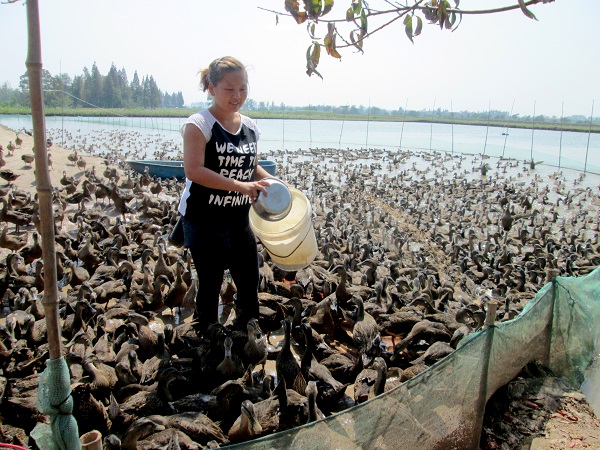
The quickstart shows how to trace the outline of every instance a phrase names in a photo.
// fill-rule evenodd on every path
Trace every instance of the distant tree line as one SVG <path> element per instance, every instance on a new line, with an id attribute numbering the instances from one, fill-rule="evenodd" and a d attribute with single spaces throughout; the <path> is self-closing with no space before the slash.
<path id="1" fill-rule="evenodd" d="M 43 69 L 43 82 L 45 106 L 55 108 L 139 108 L 146 109 L 169 108 L 184 108 L 184 100 L 181 92 L 169 94 L 160 90 L 152 75 L 139 78 L 137 70 L 129 83 L 125 69 L 117 70 L 113 63 L 107 75 L 101 75 L 95 62 L 90 72 L 85 66 L 82 74 L 72 78 L 66 74 L 54 76 L 47 70 Z M 248 98 L 244 105 L 244 110 L 249 112 L 268 111 L 280 111 L 297 112 L 303 117 L 309 119 L 312 112 L 371 117 L 382 117 L 431 119 L 449 122 L 453 120 L 470 120 L 498 122 L 560 123 L 561 117 L 540 115 L 536 116 L 513 114 L 507 111 L 496 110 L 482 111 L 450 111 L 442 108 L 413 110 L 400 107 L 391 110 L 380 108 L 376 106 L 350 105 L 335 106 L 327 105 L 292 106 L 281 103 L 258 101 Z M 0 86 L 0 107 L 29 107 L 29 84 L 27 74 L 20 76 L 19 89 L 13 89 L 7 81 Z M 582 115 L 572 115 L 561 119 L 566 124 L 589 123 L 590 117 Z M 213 103 L 210 101 L 198 102 L 186 106 L 197 109 L 207 108 Z M 593 117 L 593 124 L 600 124 L 600 117 Z"/>
<path id="2" fill-rule="evenodd" d="M 83 73 L 72 78 L 67 74 L 53 75 L 47 70 L 43 68 L 42 79 L 44 94 L 44 102 L 46 107 L 83 108 L 91 107 L 110 108 L 145 108 L 152 109 L 164 107 L 168 108 L 183 107 L 184 103 L 182 92 L 174 93 L 162 92 L 158 87 L 152 75 L 144 76 L 141 80 L 136 70 L 130 83 L 125 69 L 117 70 L 114 62 L 106 75 L 101 74 L 95 62 L 90 70 L 84 66 Z M 14 89 L 6 82 L 0 86 L 0 106 L 29 106 L 29 82 L 27 72 L 20 77 L 19 89 Z"/>

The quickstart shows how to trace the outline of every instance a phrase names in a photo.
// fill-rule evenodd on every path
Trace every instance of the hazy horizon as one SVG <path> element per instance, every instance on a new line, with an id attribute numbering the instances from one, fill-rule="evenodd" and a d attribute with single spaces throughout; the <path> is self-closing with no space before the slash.
<path id="1" fill-rule="evenodd" d="M 199 90 L 197 72 L 215 58 L 228 54 L 238 57 L 249 69 L 250 99 L 291 106 L 322 105 L 370 105 L 389 110 L 404 108 L 420 111 L 440 108 L 451 111 L 486 112 L 490 109 L 528 115 L 534 115 L 590 117 L 593 100 L 600 98 L 600 61 L 594 56 L 600 54 L 600 46 L 590 12 L 596 4 L 589 0 L 561 0 L 529 7 L 539 20 L 528 19 L 518 10 L 492 15 L 464 16 L 460 27 L 454 33 L 426 23 L 413 45 L 406 37 L 401 23 L 392 24 L 365 41 L 363 55 L 343 48 L 341 62 L 322 52 L 319 70 L 325 79 L 305 75 L 305 52 L 310 43 L 304 25 L 297 25 L 290 17 L 280 16 L 277 25 L 274 14 L 264 11 L 259 6 L 284 12 L 284 2 L 237 0 L 214 2 L 182 0 L 173 4 L 153 0 L 121 2 L 106 0 L 102 4 L 64 0 L 40 3 L 40 11 L 43 67 L 53 74 L 77 74 L 96 63 L 101 73 L 106 74 L 113 62 L 118 69 L 125 68 L 130 82 L 136 70 L 139 76 L 152 75 L 163 92 L 182 92 L 186 105 L 206 100 L 206 95 Z M 8 82 L 17 89 L 20 76 L 26 71 L 27 37 L 26 7 L 21 3 L 0 4 L 0 25 L 6 38 L 2 44 L 3 66 L 0 72 L 0 83 Z M 488 0 L 486 7 L 504 6 L 517 0 Z M 464 10 L 474 9 L 480 2 L 464 0 L 459 5 Z M 333 8 L 345 9 L 349 3 L 338 0 Z"/>

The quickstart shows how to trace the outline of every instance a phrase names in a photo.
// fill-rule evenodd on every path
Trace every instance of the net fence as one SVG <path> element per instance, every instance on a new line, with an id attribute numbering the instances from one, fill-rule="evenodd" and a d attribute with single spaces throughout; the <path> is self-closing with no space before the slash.
<path id="1" fill-rule="evenodd" d="M 546 366 L 558 376 L 566 377 L 578 385 L 583 382 L 585 369 L 593 359 L 595 342 L 600 332 L 600 268 L 586 276 L 574 278 L 559 277 L 542 288 L 518 317 L 506 322 L 502 322 L 470 336 L 455 352 L 416 377 L 371 400 L 317 422 L 230 447 L 248 449 L 309 449 L 332 448 L 355 449 L 386 449 L 409 448 L 444 450 L 478 448 L 486 402 L 501 387 L 516 377 L 523 367 L 532 362 L 538 362 Z"/>

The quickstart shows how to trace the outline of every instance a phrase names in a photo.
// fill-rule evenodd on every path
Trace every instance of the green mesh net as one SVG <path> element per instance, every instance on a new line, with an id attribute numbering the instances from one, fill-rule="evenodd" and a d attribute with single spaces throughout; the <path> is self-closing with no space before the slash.
<path id="1" fill-rule="evenodd" d="M 249 449 L 311 449 L 332 448 L 355 449 L 386 449 L 407 448 L 430 449 L 455 449 L 478 448 L 486 402 L 497 389 L 514 379 L 524 366 L 531 362 L 539 362 L 550 368 L 556 375 L 566 377 L 579 384 L 583 382 L 585 369 L 592 360 L 600 327 L 600 268 L 584 277 L 574 278 L 559 277 L 542 288 L 519 316 L 473 335 L 452 354 L 416 377 L 374 399 L 317 422 L 230 447 Z"/>
<path id="2" fill-rule="evenodd" d="M 40 376 L 40 382 L 37 395 L 38 409 L 41 413 L 50 416 L 50 427 L 38 429 L 38 436 L 36 440 L 42 450 L 58 449 L 63 450 L 77 450 L 81 449 L 77 422 L 72 415 L 73 407 L 73 400 L 71 396 L 70 381 L 70 373 L 65 359 L 62 357 L 58 359 L 49 359 L 46 363 L 47 367 Z M 40 442 L 44 442 L 44 447 L 40 446 Z M 50 431 L 52 440 L 48 435 Z"/>

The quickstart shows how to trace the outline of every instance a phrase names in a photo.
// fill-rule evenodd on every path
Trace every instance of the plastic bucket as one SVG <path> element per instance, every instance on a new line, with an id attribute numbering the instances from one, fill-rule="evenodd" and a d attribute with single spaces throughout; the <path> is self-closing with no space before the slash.
<path id="1" fill-rule="evenodd" d="M 276 171 L 277 165 L 276 161 L 270 160 L 260 160 L 259 159 L 258 164 L 266 170 L 270 175 L 275 176 L 276 176 Z"/>
<path id="2" fill-rule="evenodd" d="M 250 225 L 255 234 L 260 240 L 271 257 L 272 261 L 281 269 L 287 271 L 297 271 L 309 265 L 315 258 L 318 253 L 318 249 L 312 221 L 312 209 L 310 203 L 305 195 L 297 189 L 289 188 L 292 196 L 292 206 L 290 211 L 283 219 L 276 221 L 263 220 L 251 207 L 249 215 Z"/>
<path id="3" fill-rule="evenodd" d="M 93 430 L 86 433 L 80 437 L 80 442 L 82 446 L 82 450 L 102 450 L 102 434 L 97 430 Z"/>

